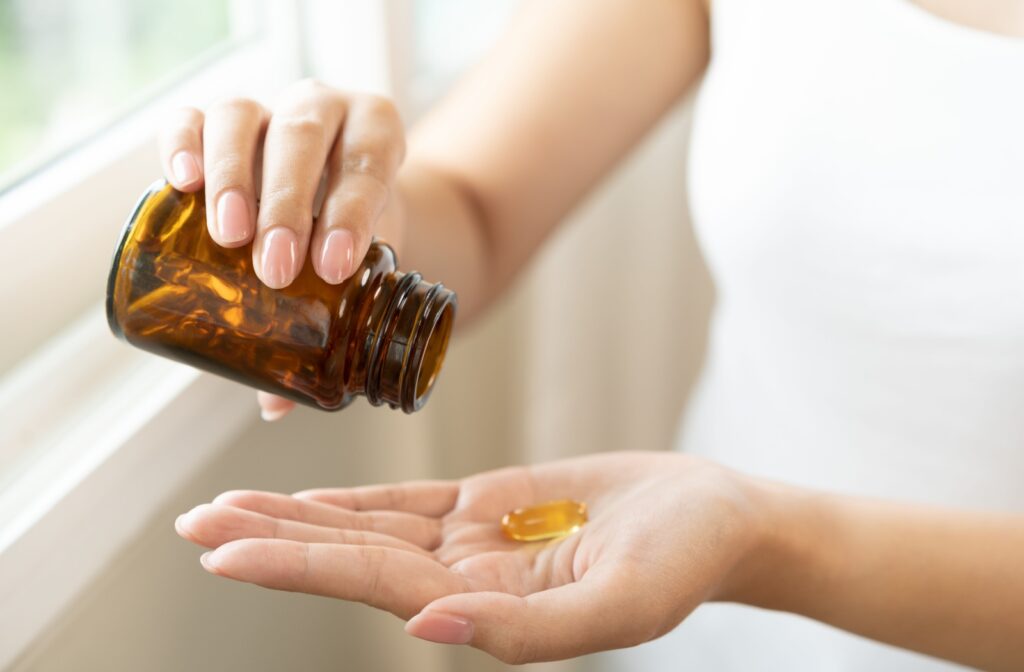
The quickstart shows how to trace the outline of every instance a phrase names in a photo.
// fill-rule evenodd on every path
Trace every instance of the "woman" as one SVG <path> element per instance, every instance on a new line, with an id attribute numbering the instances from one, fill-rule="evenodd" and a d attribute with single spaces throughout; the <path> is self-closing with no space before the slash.
<path id="1" fill-rule="evenodd" d="M 376 233 L 395 243 L 403 262 L 458 289 L 463 319 L 479 313 L 505 288 L 569 210 L 703 74 L 690 159 L 694 217 L 719 294 L 708 363 L 678 453 L 611 454 L 477 475 L 458 482 L 427 482 L 298 493 L 229 492 L 179 518 L 179 533 L 209 548 L 202 565 L 215 574 L 272 587 L 362 601 L 408 619 L 407 632 L 437 642 L 469 644 L 510 662 L 555 659 L 639 644 L 671 631 L 699 605 L 705 605 L 678 631 L 653 647 L 686 669 L 949 669 L 954 662 L 990 669 L 1024 670 L 1024 412 L 1024 132 L 1023 69 L 1024 2 L 928 0 L 712 0 L 565 0 L 533 4 L 490 58 L 415 130 L 407 153 L 400 122 L 390 102 L 300 83 L 272 111 L 245 99 L 181 113 L 161 141 L 164 172 L 182 191 L 206 187 L 211 236 L 226 247 L 252 243 L 257 273 L 271 287 L 287 286 L 304 262 L 331 284 L 346 279 Z M 593 518 L 579 533 L 553 545 L 518 545 L 500 538 L 493 522 L 511 507 L 565 496 L 588 502 Z M 281 417 L 289 402 L 261 395 L 265 418 Z M 312 203 L 325 165 L 328 193 L 316 223 Z M 262 147 L 262 184 L 258 211 L 253 167 Z"/>

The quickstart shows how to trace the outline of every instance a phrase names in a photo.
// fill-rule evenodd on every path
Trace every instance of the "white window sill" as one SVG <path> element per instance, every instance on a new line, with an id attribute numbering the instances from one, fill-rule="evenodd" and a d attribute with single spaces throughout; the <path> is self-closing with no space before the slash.
<path id="1" fill-rule="evenodd" d="M 251 390 L 133 349 L 111 337 L 100 305 L 91 305 L 100 297 L 120 223 L 144 186 L 160 173 L 152 136 L 167 111 L 184 104 L 204 106 L 221 96 L 248 95 L 267 103 L 308 66 L 324 79 L 347 88 L 387 91 L 393 75 L 393 14 L 411 22 L 408 8 L 388 2 L 337 3 L 330 0 L 232 1 L 232 23 L 245 35 L 247 21 L 259 19 L 259 33 L 98 138 L 3 194 L 0 210 L 0 303 L 7 317 L 0 354 L 0 670 L 16 659 L 134 537 L 163 503 L 258 414 Z M 69 328 L 71 319 L 85 310 L 88 314 Z"/>
<path id="2" fill-rule="evenodd" d="M 2 380 L 0 405 L 7 419 L 0 428 L 0 634 L 0 669 L 9 665 L 145 525 L 154 512 L 257 414 L 251 390 L 141 352 L 118 341 L 110 334 L 102 311 L 98 306 L 69 331 Z M 40 389 L 53 389 L 52 397 L 38 399 Z"/>

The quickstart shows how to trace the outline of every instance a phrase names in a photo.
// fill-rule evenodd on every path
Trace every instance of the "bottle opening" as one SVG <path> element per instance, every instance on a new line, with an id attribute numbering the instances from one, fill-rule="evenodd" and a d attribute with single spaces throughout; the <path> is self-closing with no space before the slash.
<path id="1" fill-rule="evenodd" d="M 454 318 L 454 310 L 451 304 L 445 304 L 438 318 L 429 333 L 420 368 L 416 375 L 417 383 L 416 382 L 415 404 L 417 408 L 424 404 L 443 365 Z"/>
<path id="2" fill-rule="evenodd" d="M 423 282 L 419 273 L 401 274 L 389 296 L 380 323 L 379 331 L 373 339 L 368 356 L 365 393 L 369 401 L 376 406 L 383 403 L 410 413 L 421 409 L 429 397 L 443 364 L 456 311 L 456 295 L 442 285 Z"/>

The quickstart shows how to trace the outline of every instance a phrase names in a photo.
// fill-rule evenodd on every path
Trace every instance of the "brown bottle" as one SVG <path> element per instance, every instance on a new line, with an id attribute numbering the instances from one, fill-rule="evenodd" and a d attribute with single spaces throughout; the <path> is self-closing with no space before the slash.
<path id="1" fill-rule="evenodd" d="M 107 317 L 114 334 L 141 348 L 307 405 L 333 411 L 345 407 L 360 393 L 376 406 L 384 403 L 409 413 L 423 407 L 441 369 L 455 313 L 455 294 L 439 284 L 426 284 L 418 273 L 397 273 L 395 253 L 388 245 L 374 240 L 363 262 L 349 280 L 333 286 L 318 278 L 308 262 L 291 286 L 276 291 L 262 284 L 253 271 L 250 247 L 229 249 L 218 246 L 207 233 L 204 193 L 182 194 L 163 181 L 150 186 L 127 223 L 115 254 L 107 288 Z"/>

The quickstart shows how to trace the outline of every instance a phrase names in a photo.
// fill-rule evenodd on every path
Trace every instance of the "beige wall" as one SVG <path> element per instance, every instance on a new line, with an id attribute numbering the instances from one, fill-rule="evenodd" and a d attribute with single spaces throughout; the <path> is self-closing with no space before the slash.
<path id="1" fill-rule="evenodd" d="M 686 116 L 683 110 L 661 127 L 635 156 L 575 214 L 499 308 L 457 341 L 429 408 L 413 418 L 360 404 L 335 416 L 302 409 L 275 426 L 255 422 L 190 484 L 177 493 L 147 529 L 17 666 L 15 670 L 132 672 L 174 670 L 490 670 L 502 667 L 477 651 L 434 646 L 405 636 L 397 619 L 361 606 L 313 597 L 268 591 L 211 577 L 198 567 L 198 550 L 176 537 L 171 524 L 176 515 L 224 490 L 239 487 L 290 491 L 318 485 L 341 485 L 424 477 L 455 477 L 502 465 L 594 451 L 669 448 L 680 407 L 699 367 L 712 292 L 687 223 L 684 190 Z"/>

